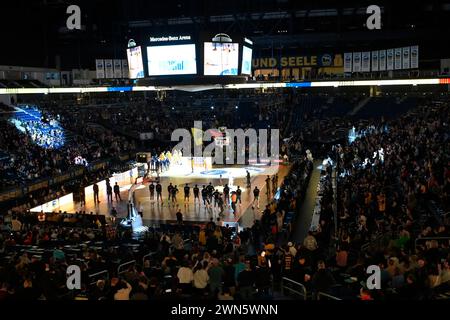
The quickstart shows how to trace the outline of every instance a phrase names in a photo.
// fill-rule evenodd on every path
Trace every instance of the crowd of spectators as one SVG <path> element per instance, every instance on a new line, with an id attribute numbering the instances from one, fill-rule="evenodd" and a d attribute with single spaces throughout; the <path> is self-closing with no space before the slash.
<path id="1" fill-rule="evenodd" d="M 10 157 L 0 162 L 0 174 L 2 182 L 1 188 L 28 183 L 43 178 L 48 178 L 65 173 L 71 168 L 80 167 L 79 159 L 83 159 L 83 163 L 88 164 L 97 160 L 102 160 L 110 158 L 117 159 L 122 154 L 137 149 L 134 141 L 113 135 L 110 131 L 87 125 L 89 121 L 88 114 L 84 117 L 71 113 L 71 110 L 59 111 L 59 116 L 64 133 L 65 144 L 59 144 L 59 148 L 47 147 L 38 141 L 43 133 L 36 134 L 34 121 L 30 121 L 25 124 L 21 121 L 22 125 L 26 127 L 25 132 L 20 131 L 8 120 L 0 120 L 0 150 Z M 62 139 L 62 131 L 57 131 L 56 136 Z"/>
<path id="2" fill-rule="evenodd" d="M 449 264 L 450 258 L 449 243 L 449 188 L 450 184 L 448 131 L 449 104 L 432 101 L 394 120 L 373 122 L 367 134 L 361 135 L 348 145 L 338 147 L 336 151 L 339 156 L 339 169 L 337 206 L 338 212 L 338 228 L 335 241 L 336 253 L 329 258 L 333 279 L 323 291 L 345 298 L 354 296 L 359 290 L 361 299 L 436 299 L 449 291 Z M 365 283 L 368 276 L 366 270 L 371 264 L 381 268 L 381 290 L 367 290 Z M 334 200 L 330 197 L 323 201 L 329 209 Z M 327 219 L 333 212 L 322 212 L 321 218 Z"/>
<path id="3" fill-rule="evenodd" d="M 288 218 L 298 211 L 296 207 L 304 196 L 313 165 L 305 155 L 307 147 L 302 131 L 291 126 L 283 138 L 282 153 L 293 162 L 292 169 L 283 182 L 279 195 L 267 205 L 252 227 L 239 232 L 213 221 L 199 226 L 180 226 L 173 228 L 153 227 L 141 240 L 133 240 L 129 232 L 112 232 L 103 224 L 86 225 L 81 222 L 76 226 L 67 225 L 71 217 L 65 217 L 55 225 L 48 222 L 18 223 L 18 213 L 8 221 L 2 220 L 1 252 L 6 262 L 0 269 L 0 280 L 4 297 L 60 299 L 67 293 L 64 289 L 65 267 L 74 262 L 73 249 L 63 245 L 77 246 L 75 256 L 83 261 L 83 290 L 76 292 L 79 298 L 129 300 L 185 297 L 230 299 L 273 298 L 283 276 L 297 281 L 314 297 L 327 293 L 342 298 L 367 300 L 376 299 L 434 299 L 449 289 L 449 170 L 448 130 L 449 104 L 431 102 L 397 119 L 386 121 L 382 118 L 369 123 L 370 130 L 353 141 L 328 150 L 328 155 L 338 154 L 338 196 L 334 204 L 331 167 L 323 173 L 325 178 L 318 229 L 309 232 L 303 242 L 292 241 L 292 220 Z M 77 120 L 64 122 L 64 113 L 60 120 L 76 132 L 89 130 L 83 124 L 98 121 L 97 115 L 91 116 L 89 112 L 79 111 Z M 382 272 L 382 290 L 368 290 L 366 269 L 369 265 L 378 265 Z M 31 255 L 24 246 L 36 245 L 40 248 L 45 244 L 47 255 Z M 110 276 L 91 283 L 87 275 L 106 269 Z M 117 265 L 130 260 L 137 260 L 126 272 L 117 273 Z M 14 141 L 6 136 L 9 130 L 2 130 L 3 141 Z M 333 204 L 337 209 L 338 222 L 334 220 Z M 79 248 L 79 239 L 91 242 Z M 105 136 L 115 139 L 116 135 L 110 130 Z M 268 115 L 281 121 L 284 117 Z M 108 245 L 95 245 L 96 240 Z M 114 148 L 121 150 L 121 141 Z M 143 255 L 153 253 L 142 261 Z M 337 222 L 338 230 L 332 227 Z"/>
<path id="4" fill-rule="evenodd" d="M 0 253 L 4 261 L 0 268 L 0 282 L 4 292 L 2 299 L 54 299 L 75 298 L 65 288 L 65 271 L 69 263 L 81 264 L 83 274 L 83 289 L 76 292 L 77 298 L 121 300 L 170 299 L 182 296 L 191 298 L 231 300 L 236 299 L 273 298 L 273 284 L 279 284 L 282 276 L 292 275 L 297 249 L 293 244 L 288 242 L 292 228 L 284 216 L 294 213 L 298 202 L 306 190 L 312 163 L 305 157 L 293 164 L 292 170 L 283 182 L 278 196 L 266 206 L 260 219 L 256 220 L 253 226 L 239 232 L 234 228 L 222 226 L 220 219 L 200 225 L 172 226 L 161 225 L 151 228 L 140 240 L 133 240 L 130 231 L 112 227 L 111 222 L 92 214 L 80 213 L 72 215 L 61 213 L 49 215 L 11 212 L 0 221 Z M 110 277 L 91 282 L 89 275 L 106 269 Z M 132 260 L 137 260 L 127 270 L 118 273 L 117 265 Z M 143 256 L 150 253 L 146 260 L 142 260 Z"/>

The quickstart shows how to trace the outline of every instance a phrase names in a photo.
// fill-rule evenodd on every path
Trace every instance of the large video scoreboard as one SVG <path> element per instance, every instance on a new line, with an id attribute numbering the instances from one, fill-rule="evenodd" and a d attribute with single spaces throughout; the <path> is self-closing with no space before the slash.
<path id="1" fill-rule="evenodd" d="M 189 35 L 164 35 L 162 36 L 151 36 L 147 39 L 144 39 L 139 46 L 128 48 L 127 51 L 130 73 L 130 78 L 137 79 L 148 77 L 193 76 L 232 76 L 245 75 L 250 76 L 252 72 L 252 42 L 244 38 L 238 38 L 237 41 L 232 41 L 231 38 L 221 38 L 208 36 L 201 38 L 194 38 Z"/>

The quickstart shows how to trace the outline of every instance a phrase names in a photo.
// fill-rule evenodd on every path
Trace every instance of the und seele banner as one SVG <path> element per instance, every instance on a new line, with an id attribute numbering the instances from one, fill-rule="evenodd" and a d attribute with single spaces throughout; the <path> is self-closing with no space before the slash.
<path id="1" fill-rule="evenodd" d="M 330 54 L 326 53 L 321 55 L 309 55 L 289 56 L 261 58 L 256 58 L 252 59 L 253 69 L 275 68 L 303 67 L 343 67 L 344 63 L 342 56 L 342 54 Z"/>

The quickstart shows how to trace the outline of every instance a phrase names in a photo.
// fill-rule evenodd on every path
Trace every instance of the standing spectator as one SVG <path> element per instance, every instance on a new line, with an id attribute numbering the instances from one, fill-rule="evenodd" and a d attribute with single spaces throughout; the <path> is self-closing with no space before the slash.
<path id="1" fill-rule="evenodd" d="M 178 190 L 177 186 L 173 186 L 175 187 L 172 187 L 171 192 L 172 203 L 175 204 L 173 203 L 177 203 L 177 196 Z"/>
<path id="2" fill-rule="evenodd" d="M 207 195 L 209 200 L 209 204 L 213 203 L 212 202 L 212 200 L 214 189 L 214 187 L 210 181 L 207 187 L 206 186 L 207 191 Z"/>
<path id="3" fill-rule="evenodd" d="M 237 199 L 237 195 L 235 191 L 232 191 L 231 196 L 231 205 L 233 212 L 233 214 L 236 214 L 236 207 Z"/>
<path id="4" fill-rule="evenodd" d="M 254 292 L 255 274 L 251 267 L 250 261 L 246 261 L 245 264 L 245 269 L 241 272 L 239 273 L 237 281 L 238 285 L 239 294 L 243 300 L 248 300 L 252 298 Z"/>
<path id="5" fill-rule="evenodd" d="M 228 207 L 229 205 L 229 200 L 230 202 L 229 197 L 230 189 L 228 185 L 229 184 L 225 184 L 225 185 L 223 189 L 224 198 L 225 206 Z"/>
<path id="6" fill-rule="evenodd" d="M 93 188 L 94 198 L 94 202 L 99 203 L 100 203 L 99 198 L 99 188 L 97 184 L 98 183 L 94 183 Z"/>
<path id="7" fill-rule="evenodd" d="M 116 201 L 118 201 L 118 198 L 121 202 L 122 201 L 120 192 L 120 188 L 117 182 L 116 182 L 114 186 L 114 192 Z"/>
<path id="8" fill-rule="evenodd" d="M 269 174 L 265 180 L 266 184 L 266 193 L 269 197 L 270 195 L 270 186 L 271 180 Z"/>
<path id="9" fill-rule="evenodd" d="M 207 273 L 208 262 L 204 261 L 206 262 L 199 262 L 196 267 L 194 271 L 193 280 L 194 287 L 196 290 L 198 295 L 202 296 L 205 292 L 206 287 L 208 286 L 209 278 L 208 271 Z"/>
<path id="10" fill-rule="evenodd" d="M 236 194 L 237 200 L 236 202 L 239 202 L 240 204 L 242 203 L 241 199 L 242 189 L 241 191 L 240 186 L 237 186 Z"/>
<path id="11" fill-rule="evenodd" d="M 162 204 L 163 201 L 162 196 L 162 187 L 160 183 L 158 182 L 156 185 L 155 190 L 156 188 L 157 197 L 157 201 L 160 200 Z"/>
<path id="12" fill-rule="evenodd" d="M 313 275 L 312 280 L 312 284 L 314 291 L 316 295 L 320 292 L 329 293 L 331 288 L 336 282 L 331 272 L 326 268 L 325 263 L 323 260 L 319 260 L 317 265 L 318 271 Z"/>
<path id="13" fill-rule="evenodd" d="M 107 184 L 107 189 L 106 187 L 107 191 L 106 189 L 107 193 L 107 201 L 109 201 L 113 202 L 113 195 L 112 197 L 113 190 L 110 184 Z"/>
<path id="14" fill-rule="evenodd" d="M 169 186 L 167 187 L 168 195 L 168 202 L 169 204 L 172 194 L 173 194 L 172 191 L 174 187 L 173 187 L 172 183 L 169 183 Z"/>
<path id="15" fill-rule="evenodd" d="M 153 182 L 149 185 L 150 199 L 151 203 L 154 200 L 155 186 Z"/>
<path id="16" fill-rule="evenodd" d="M 186 184 L 184 188 L 184 199 L 185 203 L 188 202 L 189 202 L 190 194 L 190 188 L 188 184 Z"/>
<path id="17" fill-rule="evenodd" d="M 209 203 L 208 200 L 208 194 L 207 190 L 205 186 L 203 186 L 201 192 L 203 202 L 204 206 L 206 206 L 207 207 Z"/>
<path id="18" fill-rule="evenodd" d="M 185 260 L 182 265 L 179 269 L 177 273 L 177 276 L 179 283 L 180 288 L 184 294 L 189 294 L 191 291 L 192 287 L 192 283 L 194 279 L 194 275 L 191 268 L 189 267 L 189 263 Z"/>
<path id="19" fill-rule="evenodd" d="M 218 189 L 215 189 L 214 193 L 213 191 L 214 208 L 218 206 L 219 202 L 220 191 L 219 193 Z"/>
<path id="20" fill-rule="evenodd" d="M 254 204 L 256 201 L 257 208 L 259 208 L 259 197 L 260 191 L 256 185 L 254 191 L 253 189 L 254 199 L 252 204 Z"/>
<path id="21" fill-rule="evenodd" d="M 194 199 L 194 205 L 197 202 L 199 202 L 199 189 L 197 185 L 195 185 L 194 189 L 193 187 Z"/>
<path id="22" fill-rule="evenodd" d="M 223 282 L 224 288 L 222 289 L 229 288 L 232 294 L 234 294 L 235 290 L 236 281 L 235 278 L 235 268 L 233 264 L 233 259 L 229 258 L 227 258 L 224 265 L 224 273 Z"/>
<path id="23" fill-rule="evenodd" d="M 176 214 L 177 222 L 179 225 L 183 224 L 183 215 L 181 211 L 182 210 L 178 210 Z"/>
<path id="24" fill-rule="evenodd" d="M 219 261 L 216 257 L 210 262 L 210 267 L 208 271 L 210 282 L 210 291 L 213 296 L 213 298 L 216 298 L 218 293 L 221 289 L 222 285 L 222 279 L 224 275 L 224 271 L 222 267 L 220 266 Z"/>

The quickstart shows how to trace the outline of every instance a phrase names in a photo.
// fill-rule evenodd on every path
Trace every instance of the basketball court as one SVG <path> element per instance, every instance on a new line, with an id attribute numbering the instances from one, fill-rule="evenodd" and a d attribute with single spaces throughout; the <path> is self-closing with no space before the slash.
<path id="1" fill-rule="evenodd" d="M 112 186 L 117 182 L 120 187 L 122 200 L 116 201 L 113 193 L 113 202 L 108 201 L 106 193 L 106 181 L 98 181 L 100 203 L 94 203 L 93 190 L 92 185 L 85 188 L 86 204 L 74 201 L 71 194 L 59 199 L 32 209 L 31 211 L 39 212 L 60 211 L 70 213 L 84 211 L 88 214 L 93 213 L 103 214 L 109 217 L 113 208 L 117 210 L 119 218 L 127 217 L 128 213 L 127 203 L 131 200 L 137 212 L 142 212 L 143 225 L 150 226 L 161 223 L 172 223 L 176 221 L 176 213 L 180 210 L 183 214 L 183 220 L 188 223 L 197 223 L 219 218 L 224 223 L 237 224 L 241 227 L 250 227 L 273 196 L 273 190 L 268 197 L 265 179 L 278 173 L 279 185 L 283 180 L 284 176 L 288 173 L 289 166 L 283 165 L 275 165 L 271 166 L 261 165 L 208 167 L 203 170 L 193 170 L 183 165 L 174 165 L 158 175 L 162 186 L 162 193 L 163 201 L 156 201 L 156 191 L 154 200 L 150 198 L 149 181 L 156 181 L 158 174 L 152 172 L 150 177 L 143 182 L 138 177 L 137 168 L 123 173 L 113 175 L 109 180 Z M 194 201 L 193 188 L 197 184 L 201 192 L 203 185 L 207 186 L 210 182 L 220 193 L 226 183 L 230 188 L 230 193 L 239 187 L 242 191 L 241 202 L 237 204 L 235 215 L 230 205 L 225 205 L 224 210 L 221 216 L 219 207 L 214 205 L 214 199 L 210 206 L 204 206 L 200 191 L 200 201 Z M 176 201 L 168 200 L 168 193 L 167 188 L 171 182 L 179 191 L 176 197 Z M 259 209 L 258 203 L 254 202 L 253 190 L 256 186 L 260 190 Z M 190 187 L 190 200 L 184 201 L 184 188 L 186 184 Z M 247 170 L 251 176 L 251 188 L 246 187 L 246 174 Z M 130 189 L 134 186 L 134 198 L 130 193 Z"/>

